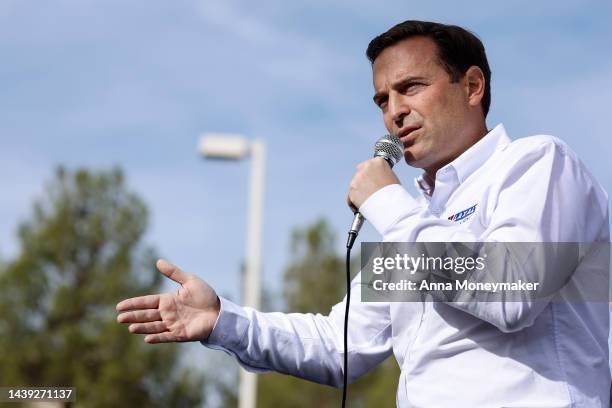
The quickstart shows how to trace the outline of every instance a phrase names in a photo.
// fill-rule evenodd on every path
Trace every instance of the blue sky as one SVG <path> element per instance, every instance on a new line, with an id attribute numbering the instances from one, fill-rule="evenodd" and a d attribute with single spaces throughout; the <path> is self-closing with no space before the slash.
<path id="1" fill-rule="evenodd" d="M 7 258 L 16 252 L 16 224 L 30 214 L 31 201 L 43 193 L 43 184 L 57 164 L 103 169 L 118 165 L 125 169 L 129 186 L 143 196 L 151 210 L 151 227 L 146 238 L 163 256 L 208 280 L 219 292 L 238 298 L 238 266 L 243 259 L 249 163 L 208 163 L 196 155 L 196 143 L 202 131 L 237 132 L 265 140 L 268 148 L 263 253 L 265 286 L 276 291 L 288 256 L 290 230 L 326 216 L 337 232 L 340 251 L 352 216 L 345 204 L 346 189 L 355 165 L 371 155 L 373 142 L 385 132 L 379 113 L 372 102 L 371 71 L 363 52 L 371 38 L 404 19 L 426 19 L 462 25 L 476 32 L 485 43 L 493 73 L 493 100 L 488 122 L 490 128 L 502 121 L 513 138 L 542 133 L 559 136 L 573 148 L 607 191 L 612 191 L 611 148 L 608 120 L 612 80 L 611 30 L 612 4 L 608 1 L 527 2 L 475 2 L 257 1 L 75 1 L 32 2 L 4 0 L 0 1 L 0 189 L 0 257 Z M 400 164 L 395 170 L 409 190 L 417 171 Z M 375 232 L 367 226 L 362 239 L 377 240 Z"/>

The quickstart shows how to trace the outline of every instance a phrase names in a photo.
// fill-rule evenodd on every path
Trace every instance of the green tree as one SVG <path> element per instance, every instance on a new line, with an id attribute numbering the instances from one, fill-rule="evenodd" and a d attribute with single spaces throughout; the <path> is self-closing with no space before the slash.
<path id="1" fill-rule="evenodd" d="M 202 404 L 203 377 L 181 366 L 177 345 L 153 346 L 147 345 L 116 322 L 115 304 L 121 299 L 158 291 L 162 277 L 154 268 L 155 252 L 142 243 L 148 216 L 144 202 L 135 194 L 127 190 L 120 170 L 93 173 L 83 169 L 72 172 L 59 168 L 47 189 L 43 199 L 35 203 L 32 218 L 20 225 L 19 232 L 20 251 L 16 258 L 5 263 L 0 274 L 0 386 L 75 386 L 78 407 L 193 407 Z"/>
<path id="2" fill-rule="evenodd" d="M 291 260 L 284 276 L 284 299 L 288 312 L 315 313 L 327 314 L 330 310 L 346 293 L 345 280 L 345 255 L 339 255 L 335 252 L 336 240 L 328 224 L 322 219 L 305 228 L 294 230 L 291 241 Z M 320 408 L 337 407 L 341 400 L 341 390 L 327 386 L 309 382 L 289 376 L 274 373 L 259 376 L 258 406 L 265 407 Z M 393 359 L 387 359 L 384 363 L 349 386 L 349 407 L 390 407 L 395 406 L 395 396 L 399 372 L 397 364 Z M 354 276 L 359 269 L 358 255 L 351 261 L 351 271 Z"/>

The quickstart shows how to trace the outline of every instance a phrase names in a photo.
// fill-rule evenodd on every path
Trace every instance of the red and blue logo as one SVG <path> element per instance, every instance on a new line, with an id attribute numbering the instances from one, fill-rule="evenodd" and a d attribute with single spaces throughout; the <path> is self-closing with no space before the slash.
<path id="1" fill-rule="evenodd" d="M 458 222 L 465 219 L 474 213 L 476 209 L 477 205 L 477 204 L 474 205 L 457 213 L 453 215 L 448 217 L 448 220 L 456 222 Z"/>

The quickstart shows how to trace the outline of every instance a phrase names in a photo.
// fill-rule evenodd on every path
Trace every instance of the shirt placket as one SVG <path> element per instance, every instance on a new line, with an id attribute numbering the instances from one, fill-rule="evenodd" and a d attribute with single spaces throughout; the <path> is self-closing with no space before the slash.
<path id="1" fill-rule="evenodd" d="M 435 188 L 428 206 L 429 211 L 435 216 L 438 217 L 442 214 L 446 207 L 448 199 L 452 193 L 458 186 L 458 178 L 455 169 L 451 166 L 446 166 L 438 171 L 436 175 Z"/>

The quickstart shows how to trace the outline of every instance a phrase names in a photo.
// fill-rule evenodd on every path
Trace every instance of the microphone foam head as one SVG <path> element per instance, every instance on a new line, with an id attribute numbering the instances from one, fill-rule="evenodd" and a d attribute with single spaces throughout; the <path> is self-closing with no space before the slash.
<path id="1" fill-rule="evenodd" d="M 397 136 L 391 135 L 384 135 L 376 142 L 375 147 L 374 157 L 383 157 L 389 164 L 392 167 L 403 158 L 403 145 Z"/>

